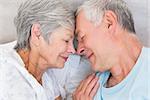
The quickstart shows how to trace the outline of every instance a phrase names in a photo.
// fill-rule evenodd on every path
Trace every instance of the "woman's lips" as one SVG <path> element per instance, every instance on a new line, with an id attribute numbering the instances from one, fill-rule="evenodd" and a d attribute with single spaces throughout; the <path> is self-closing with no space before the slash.
<path id="1" fill-rule="evenodd" d="M 66 61 L 67 61 L 68 57 L 61 57 Z"/>

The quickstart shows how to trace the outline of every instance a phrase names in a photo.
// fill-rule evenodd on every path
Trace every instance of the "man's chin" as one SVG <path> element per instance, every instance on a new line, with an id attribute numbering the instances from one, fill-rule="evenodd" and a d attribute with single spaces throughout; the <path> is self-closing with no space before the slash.
<path id="1" fill-rule="evenodd" d="M 92 65 L 92 70 L 96 72 L 104 72 L 104 71 L 103 68 L 102 70 L 100 66 Z"/>
<path id="2" fill-rule="evenodd" d="M 96 66 L 92 64 L 91 64 L 93 72 L 94 71 L 98 71 L 98 70 L 97 66 Z"/>

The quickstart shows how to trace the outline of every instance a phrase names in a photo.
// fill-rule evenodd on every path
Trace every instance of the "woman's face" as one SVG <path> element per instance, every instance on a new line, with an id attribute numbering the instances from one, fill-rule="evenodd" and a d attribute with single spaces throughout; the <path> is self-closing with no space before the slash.
<path id="1" fill-rule="evenodd" d="M 73 30 L 66 29 L 61 27 L 61 28 L 56 29 L 56 31 L 52 32 L 49 38 L 49 42 L 48 44 L 45 40 L 41 41 L 40 54 L 44 59 L 46 62 L 47 66 L 53 67 L 56 68 L 61 68 L 63 67 L 65 62 L 67 61 L 69 54 L 74 53 L 75 53 L 75 50 L 73 46 L 73 42 L 74 34 Z"/>

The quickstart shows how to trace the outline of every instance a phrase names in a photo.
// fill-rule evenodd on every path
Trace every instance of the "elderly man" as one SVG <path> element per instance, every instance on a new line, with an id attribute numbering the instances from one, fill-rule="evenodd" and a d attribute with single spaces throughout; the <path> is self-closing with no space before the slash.
<path id="1" fill-rule="evenodd" d="M 125 2 L 121 0 L 89 0 L 84 3 L 77 11 L 76 24 L 76 32 L 78 39 L 78 48 L 77 52 L 81 55 L 85 55 L 88 58 L 92 65 L 92 69 L 99 73 L 97 74 L 90 75 L 87 79 L 83 80 L 74 93 L 73 98 L 76 100 L 89 100 L 93 99 L 98 100 L 121 100 L 137 100 L 150 100 L 150 94 L 149 92 L 150 88 L 150 82 L 148 76 L 150 73 L 150 58 L 150 49 L 143 46 L 138 39 L 135 34 L 134 22 L 132 16 L 132 15 Z"/>

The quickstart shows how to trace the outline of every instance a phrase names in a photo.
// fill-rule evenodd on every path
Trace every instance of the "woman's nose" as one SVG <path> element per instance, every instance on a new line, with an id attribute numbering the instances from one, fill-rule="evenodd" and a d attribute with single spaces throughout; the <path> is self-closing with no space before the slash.
<path id="1" fill-rule="evenodd" d="M 76 51 L 73 45 L 74 44 L 72 44 L 68 46 L 68 48 L 67 52 L 70 53 L 74 53 L 72 54 L 76 53 Z"/>

